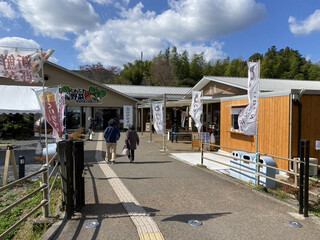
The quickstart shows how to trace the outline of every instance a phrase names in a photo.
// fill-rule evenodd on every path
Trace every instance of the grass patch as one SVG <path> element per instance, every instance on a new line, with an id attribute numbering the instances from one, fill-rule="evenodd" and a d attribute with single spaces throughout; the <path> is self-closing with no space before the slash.
<path id="1" fill-rule="evenodd" d="M 311 213 L 318 217 L 320 217 L 320 197 L 317 202 L 313 204 L 311 204 L 310 209 L 309 209 Z"/>
<path id="2" fill-rule="evenodd" d="M 207 168 L 207 166 L 199 164 L 195 165 L 201 168 Z"/>
<path id="3" fill-rule="evenodd" d="M 247 185 L 252 188 L 259 190 L 272 195 L 279 198 L 284 200 L 287 199 L 291 199 L 292 197 L 287 193 L 281 189 L 270 189 L 266 187 L 260 185 L 256 185 L 252 183 L 244 183 Z"/>
<path id="4" fill-rule="evenodd" d="M 21 224 L 13 231 L 7 235 L 4 239 L 11 239 L 16 240 L 20 239 L 29 240 L 35 240 L 40 239 L 43 234 L 48 230 L 49 224 L 43 220 L 42 208 L 40 208 L 31 216 L 27 220 L 27 221 Z M 34 208 L 40 204 L 43 198 L 43 193 L 40 191 L 32 196 L 31 198 L 21 203 L 5 214 L 0 217 L 0 235 L 4 232 L 17 222 L 21 218 L 32 211 Z M 6 191 L 2 192 L 0 196 L 0 210 L 5 208 L 40 187 L 40 180 L 33 183 L 29 182 L 25 183 Z M 57 209 L 60 209 L 61 203 L 61 197 L 62 193 L 61 188 L 61 181 L 58 179 L 55 184 L 50 197 L 50 213 L 52 216 L 57 214 Z M 50 186 L 51 186 L 53 179 L 51 179 Z"/>

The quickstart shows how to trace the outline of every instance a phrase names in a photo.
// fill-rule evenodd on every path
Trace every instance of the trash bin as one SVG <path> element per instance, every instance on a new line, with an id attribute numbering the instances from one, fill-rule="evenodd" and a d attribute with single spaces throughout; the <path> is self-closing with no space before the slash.
<path id="1" fill-rule="evenodd" d="M 52 144 L 48 144 L 48 156 L 50 156 L 54 155 L 57 151 L 57 143 L 50 143 Z M 46 156 L 46 148 L 43 148 L 42 151 L 42 156 Z"/>
<path id="2" fill-rule="evenodd" d="M 247 160 L 252 162 L 244 162 L 244 160 L 241 164 L 241 168 L 239 176 L 239 179 L 243 181 L 251 183 L 255 183 L 256 181 L 256 174 L 255 176 L 256 168 L 256 154 L 243 154 L 242 159 Z M 259 184 L 260 185 L 265 186 L 271 189 L 275 189 L 275 181 L 271 179 L 261 176 L 260 175 Z M 263 175 L 268 177 L 275 178 L 275 173 L 276 173 L 275 169 L 270 168 L 265 166 L 261 166 L 259 173 Z M 260 163 L 269 166 L 276 167 L 276 164 L 274 160 L 270 157 L 260 157 Z M 251 172 L 246 172 L 249 171 Z"/>
<path id="3" fill-rule="evenodd" d="M 242 159 L 250 161 L 251 162 L 248 162 L 242 161 L 241 166 L 240 180 L 251 183 L 255 183 L 255 179 L 256 163 L 255 165 L 256 159 L 256 154 L 250 154 L 246 153 L 242 155 Z M 246 172 L 249 171 L 251 172 Z"/>
<path id="4" fill-rule="evenodd" d="M 230 176 L 235 178 L 240 179 L 240 175 L 241 169 L 240 171 L 241 167 L 242 161 L 240 160 L 245 153 L 246 155 L 246 152 L 240 151 L 233 151 L 231 154 L 232 157 L 235 157 L 230 159 L 230 166 L 231 164 L 230 171 Z M 238 158 L 239 159 L 234 159 L 234 158 Z"/>
<path id="5" fill-rule="evenodd" d="M 264 166 L 261 166 L 260 169 L 260 173 L 268 177 L 275 178 L 276 171 L 275 169 Z M 271 189 L 274 189 L 275 187 L 275 181 L 271 179 L 260 176 L 259 184 L 267 187 Z M 260 157 L 260 163 L 269 166 L 276 167 L 276 164 L 272 157 Z"/>

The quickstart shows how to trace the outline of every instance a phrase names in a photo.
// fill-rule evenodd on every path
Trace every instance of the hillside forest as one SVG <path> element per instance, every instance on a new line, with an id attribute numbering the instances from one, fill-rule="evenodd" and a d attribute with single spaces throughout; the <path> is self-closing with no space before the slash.
<path id="1" fill-rule="evenodd" d="M 229 57 L 215 61 L 206 61 L 203 53 L 193 54 L 191 57 L 186 50 L 181 53 L 177 53 L 177 48 L 174 46 L 165 50 L 165 52 L 160 51 L 158 55 L 151 60 L 136 60 L 131 63 L 124 64 L 123 68 L 115 66 L 104 67 L 101 63 L 80 66 L 77 72 L 102 83 L 107 84 L 147 85 L 158 86 L 169 86 L 192 87 L 205 75 L 212 76 L 241 77 L 247 77 L 247 61 L 260 61 L 261 65 L 260 69 L 260 78 L 284 79 L 305 80 L 320 80 L 320 63 L 313 63 L 302 56 L 299 52 L 288 47 L 279 50 L 273 45 L 265 54 L 255 53 L 246 60 L 239 58 L 231 60 Z"/>

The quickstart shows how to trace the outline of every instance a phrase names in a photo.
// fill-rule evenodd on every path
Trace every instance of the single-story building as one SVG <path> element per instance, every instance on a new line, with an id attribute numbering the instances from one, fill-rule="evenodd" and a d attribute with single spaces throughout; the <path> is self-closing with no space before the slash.
<path id="1" fill-rule="evenodd" d="M 44 64 L 44 71 L 45 87 L 55 87 L 59 86 L 66 95 L 66 100 L 67 110 L 66 117 L 67 119 L 66 124 L 68 130 L 73 130 L 82 127 L 86 129 L 89 123 L 88 120 L 89 117 L 94 117 L 96 121 L 96 129 L 101 130 L 105 129 L 110 118 L 112 118 L 116 120 L 120 128 L 122 127 L 123 111 L 123 106 L 133 106 L 133 116 L 135 115 L 137 99 L 136 99 L 107 86 L 81 75 L 66 69 L 49 61 Z M 41 82 L 34 84 L 14 81 L 6 78 L 0 78 L 0 84 L 3 85 L 28 86 L 33 87 L 38 86 L 42 86 Z M 15 99 L 2 99 L 2 101 L 12 101 Z"/>
<path id="2" fill-rule="evenodd" d="M 206 76 L 191 90 L 196 91 L 203 91 L 204 96 L 214 99 L 219 97 L 219 102 L 215 103 L 209 104 L 209 112 L 205 118 L 207 122 L 215 121 L 218 125 L 220 142 L 221 148 L 226 151 L 233 151 L 222 147 L 228 147 L 252 151 L 256 151 L 256 144 L 258 143 L 258 151 L 264 153 L 286 158 L 290 158 L 299 157 L 299 139 L 305 139 L 310 140 L 310 157 L 320 159 L 320 152 L 315 149 L 316 140 L 320 140 L 320 128 L 316 127 L 320 119 L 320 81 L 306 81 L 275 79 L 260 79 L 260 98 L 258 118 L 258 142 L 256 136 L 248 136 L 243 134 L 238 131 L 238 116 L 239 110 L 245 108 L 248 104 L 247 90 L 248 78 L 212 77 Z M 288 162 L 280 159 L 275 159 L 277 166 L 282 169 L 288 170 L 290 167 Z"/>

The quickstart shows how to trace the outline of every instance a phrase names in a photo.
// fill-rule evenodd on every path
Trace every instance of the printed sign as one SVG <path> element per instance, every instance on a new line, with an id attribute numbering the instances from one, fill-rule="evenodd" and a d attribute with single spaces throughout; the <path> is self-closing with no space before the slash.
<path id="1" fill-rule="evenodd" d="M 153 116 L 154 128 L 156 130 L 157 134 L 164 134 L 163 127 L 163 104 L 161 103 L 152 103 L 153 112 Z"/>
<path id="2" fill-rule="evenodd" d="M 124 106 L 123 109 L 123 118 L 124 116 L 123 122 L 124 126 L 123 127 L 128 129 L 131 124 L 132 126 L 133 122 L 133 107 L 131 106 Z"/>
<path id="3" fill-rule="evenodd" d="M 29 51 L 19 51 L 6 49 L 0 51 L 0 77 L 4 77 L 9 78 L 15 81 L 32 83 L 36 83 L 42 80 L 39 74 L 40 69 L 41 69 L 43 64 L 50 56 L 54 51 L 49 49 L 47 53 L 40 53 Z"/>
<path id="4" fill-rule="evenodd" d="M 201 117 L 202 111 L 201 94 L 201 92 L 199 91 L 193 91 L 192 94 L 192 101 L 190 111 L 189 113 L 190 115 L 193 119 L 198 130 L 199 133 L 201 130 L 202 125 L 200 117 Z"/>
<path id="5" fill-rule="evenodd" d="M 45 90 L 45 95 L 42 90 L 35 91 L 43 113 L 43 115 L 45 114 L 47 121 L 57 133 L 59 138 L 61 139 L 63 130 L 62 129 L 62 125 L 60 124 L 59 113 L 58 111 L 59 107 L 59 88 L 49 88 Z"/>
<path id="6" fill-rule="evenodd" d="M 259 103 L 259 86 L 260 82 L 259 79 L 260 67 L 260 63 L 258 62 L 248 62 L 248 94 L 249 104 L 245 109 L 244 111 L 239 114 L 238 120 L 239 130 L 246 135 L 256 135 L 256 123 L 258 111 Z"/>
<path id="7" fill-rule="evenodd" d="M 61 88 L 61 92 L 64 92 L 66 95 L 66 100 L 73 100 L 77 102 L 78 103 L 101 103 L 101 99 L 106 96 L 106 92 L 105 90 L 101 90 L 97 87 L 90 86 L 89 89 L 90 90 L 82 89 L 77 89 L 71 88 L 68 86 L 64 86 Z"/>

